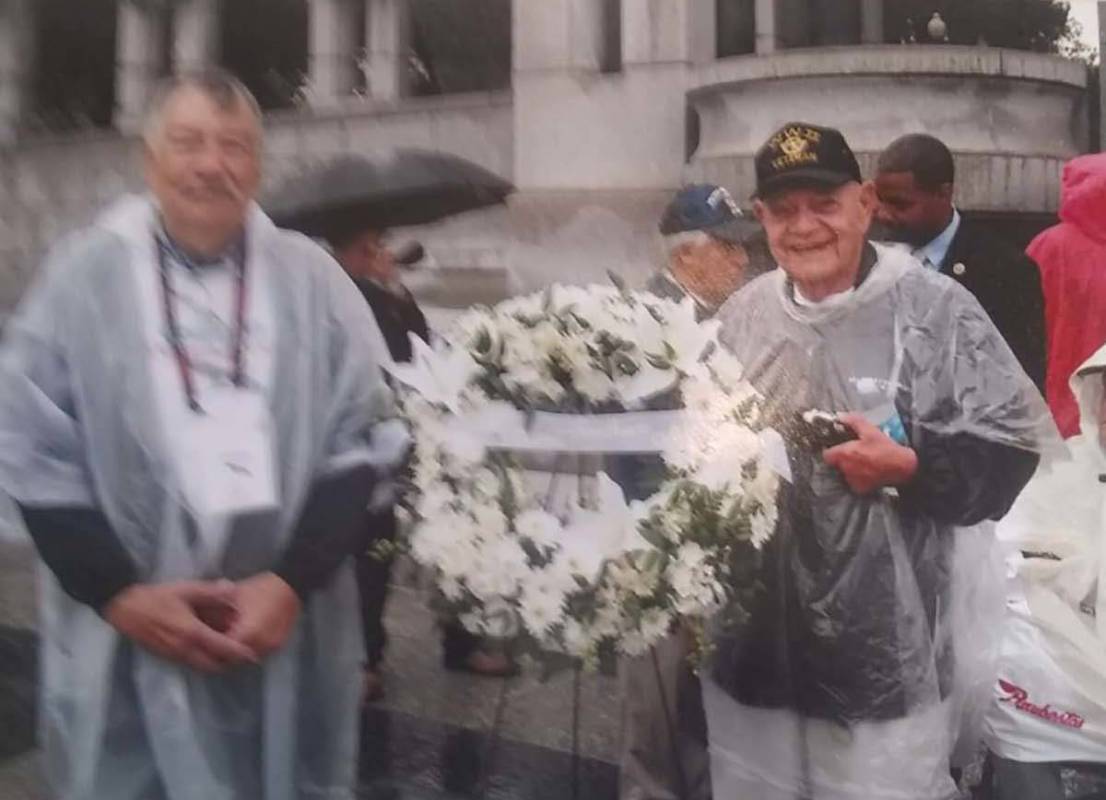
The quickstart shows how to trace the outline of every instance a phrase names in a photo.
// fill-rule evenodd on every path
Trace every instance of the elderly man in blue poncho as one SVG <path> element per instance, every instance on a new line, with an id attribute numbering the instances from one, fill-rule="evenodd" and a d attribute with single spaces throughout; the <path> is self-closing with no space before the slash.
<path id="1" fill-rule="evenodd" d="M 405 453 L 407 437 L 378 368 L 388 355 L 371 314 L 337 264 L 311 240 L 276 228 L 252 201 L 260 178 L 261 124 L 257 104 L 242 85 L 224 73 L 176 77 L 155 99 L 145 132 L 146 170 L 151 196 L 128 196 L 53 250 L 38 280 L 7 327 L 0 357 L 0 489 L 16 500 L 45 565 L 42 616 L 42 725 L 47 774 L 59 800 L 293 800 L 353 798 L 362 642 L 350 555 L 365 523 L 368 501 L 386 502 L 389 474 Z"/>

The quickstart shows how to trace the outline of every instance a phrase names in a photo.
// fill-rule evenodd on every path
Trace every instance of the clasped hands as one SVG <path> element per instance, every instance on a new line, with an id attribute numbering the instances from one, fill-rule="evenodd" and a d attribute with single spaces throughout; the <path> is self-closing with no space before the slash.
<path id="1" fill-rule="evenodd" d="M 103 616 L 121 634 L 145 649 L 168 660 L 205 672 L 218 672 L 238 665 L 259 663 L 285 643 L 300 612 L 301 604 L 298 596 L 284 580 L 271 571 L 240 581 L 185 581 L 157 584 L 136 584 L 120 592 L 103 608 Z"/>
<path id="2" fill-rule="evenodd" d="M 905 485 L 914 477 L 918 468 L 918 458 L 914 450 L 899 444 L 861 415 L 849 414 L 840 417 L 840 421 L 852 429 L 857 435 L 858 439 L 824 450 L 823 455 L 824 462 L 839 471 L 852 491 L 859 495 L 866 495 L 885 487 Z"/>

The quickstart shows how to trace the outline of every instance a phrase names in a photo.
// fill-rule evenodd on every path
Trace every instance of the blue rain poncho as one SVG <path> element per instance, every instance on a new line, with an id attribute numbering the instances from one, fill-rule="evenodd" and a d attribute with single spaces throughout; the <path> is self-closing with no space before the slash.
<path id="1" fill-rule="evenodd" d="M 738 293 L 720 311 L 722 341 L 733 350 L 780 420 L 808 410 L 860 413 L 903 438 L 919 455 L 920 470 L 911 485 L 858 497 L 818 453 L 789 447 L 793 482 L 782 489 L 780 523 L 764 552 L 761 587 L 748 616 L 722 615 L 717 624 L 714 657 L 704 679 L 715 797 L 943 800 L 953 794 L 947 763 L 963 721 L 978 722 L 990 685 L 1001 604 L 1001 566 L 987 522 L 1005 513 L 1037 463 L 1037 455 L 1060 442 L 1044 402 L 974 298 L 951 280 L 924 269 L 904 251 L 873 245 L 868 276 L 852 291 L 817 305 L 799 305 L 785 271 L 765 275 Z"/>
<path id="2" fill-rule="evenodd" d="M 395 415 L 379 366 L 388 357 L 378 330 L 359 293 L 333 260 L 307 238 L 278 229 L 255 207 L 246 228 L 252 314 L 248 345 L 269 416 L 277 502 L 264 525 L 253 525 L 249 546 L 227 546 L 234 518 L 199 513 L 184 486 L 165 394 L 181 398 L 179 375 L 166 369 L 160 328 L 149 326 L 153 204 L 145 198 L 129 197 L 116 204 L 96 224 L 59 245 L 5 331 L 0 356 L 0 489 L 25 506 L 94 508 L 102 511 L 146 582 L 252 575 L 267 569 L 286 546 L 314 481 L 371 463 L 382 480 L 404 452 L 407 434 Z M 347 560 L 326 586 L 309 595 L 287 644 L 261 664 L 209 675 L 191 671 L 125 642 L 94 610 L 69 598 L 45 569 L 42 590 L 42 731 L 47 773 L 60 800 L 150 800 L 151 778 L 171 800 L 297 800 L 353 797 L 362 639 L 353 570 Z M 185 529 L 198 526 L 200 543 Z"/>

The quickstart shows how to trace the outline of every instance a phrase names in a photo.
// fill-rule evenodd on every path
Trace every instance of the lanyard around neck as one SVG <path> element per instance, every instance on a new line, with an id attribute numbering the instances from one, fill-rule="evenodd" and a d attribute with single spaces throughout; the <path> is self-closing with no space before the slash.
<path id="1" fill-rule="evenodd" d="M 161 236 L 155 236 L 158 253 L 158 261 L 164 313 L 170 342 L 180 375 L 186 399 L 190 409 L 196 413 L 204 413 L 196 389 L 193 365 L 181 332 L 176 310 L 176 296 L 173 291 L 169 260 L 174 256 L 171 247 Z M 245 383 L 245 356 L 244 347 L 246 323 L 245 318 L 247 299 L 247 261 L 244 245 L 236 248 L 234 256 L 235 280 L 234 323 L 231 334 L 231 372 L 229 377 L 236 388 L 242 388 Z"/>

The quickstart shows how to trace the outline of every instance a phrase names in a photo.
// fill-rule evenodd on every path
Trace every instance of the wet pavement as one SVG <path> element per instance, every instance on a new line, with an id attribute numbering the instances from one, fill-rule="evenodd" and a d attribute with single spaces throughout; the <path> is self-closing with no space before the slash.
<path id="1" fill-rule="evenodd" d="M 366 709 L 362 722 L 360 796 L 368 800 L 609 800 L 617 797 L 617 759 L 621 711 L 616 678 L 586 674 L 575 687 L 572 672 L 561 672 L 543 683 L 534 667 L 507 681 L 445 671 L 441 665 L 440 634 L 416 569 L 399 569 L 387 613 L 389 641 L 385 664 L 386 698 Z M 34 595 L 33 569 L 27 548 L 0 544 L 0 800 L 49 800 L 34 749 L 35 674 Z M 490 735 L 498 720 L 499 736 Z"/>

